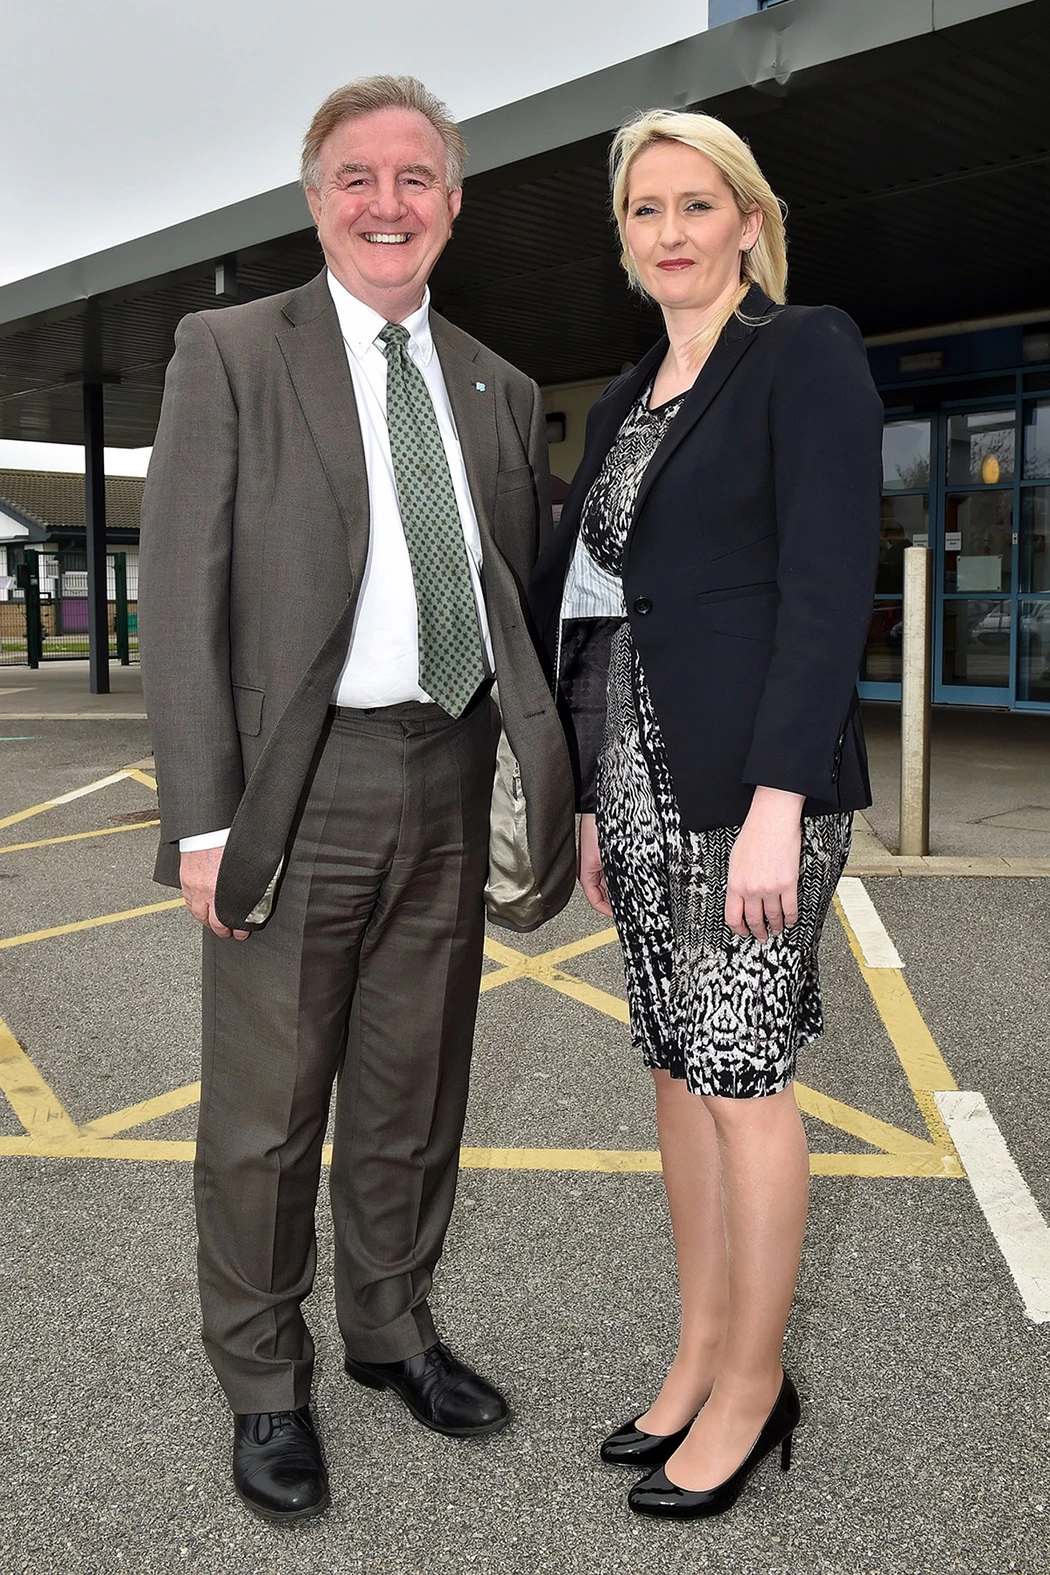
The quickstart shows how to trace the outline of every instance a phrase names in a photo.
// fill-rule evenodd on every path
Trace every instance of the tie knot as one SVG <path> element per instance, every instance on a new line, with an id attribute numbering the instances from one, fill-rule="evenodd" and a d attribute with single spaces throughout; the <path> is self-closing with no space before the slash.
<path id="1" fill-rule="evenodd" d="M 383 343 L 384 353 L 388 355 L 391 347 L 403 348 L 407 343 L 409 336 L 408 330 L 401 324 L 387 323 L 377 337 Z"/>

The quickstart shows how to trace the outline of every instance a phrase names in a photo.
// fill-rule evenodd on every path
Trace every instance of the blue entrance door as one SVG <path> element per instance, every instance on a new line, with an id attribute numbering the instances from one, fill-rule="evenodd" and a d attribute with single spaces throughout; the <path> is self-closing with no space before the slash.
<path id="1" fill-rule="evenodd" d="M 882 536 L 874 613 L 862 667 L 862 694 L 871 698 L 899 698 L 900 685 L 903 552 L 909 544 L 932 547 L 935 582 L 933 697 L 937 702 L 1043 710 L 1050 708 L 1050 559 L 1046 550 L 1050 517 L 1050 400 L 1034 398 L 1020 403 L 1012 399 L 945 406 L 935 413 L 888 418 L 885 431 Z"/>

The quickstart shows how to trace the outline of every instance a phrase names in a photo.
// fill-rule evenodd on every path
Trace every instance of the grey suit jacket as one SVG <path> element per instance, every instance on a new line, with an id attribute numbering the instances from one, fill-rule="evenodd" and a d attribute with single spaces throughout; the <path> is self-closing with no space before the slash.
<path id="1" fill-rule="evenodd" d="M 142 673 L 157 765 L 161 826 L 156 880 L 178 886 L 178 838 L 230 826 L 216 891 L 216 911 L 225 924 L 240 925 L 259 900 L 282 858 L 349 641 L 368 549 L 369 503 L 365 462 L 352 385 L 334 305 L 323 273 L 301 289 L 241 306 L 189 315 L 179 325 L 142 507 L 139 606 Z M 532 862 L 548 918 L 565 906 L 574 881 L 573 788 L 564 735 L 531 635 L 525 588 L 551 520 L 544 418 L 538 389 L 530 379 L 433 312 L 432 330 L 461 441 L 483 545 L 483 579 L 505 730 L 521 768 Z"/>

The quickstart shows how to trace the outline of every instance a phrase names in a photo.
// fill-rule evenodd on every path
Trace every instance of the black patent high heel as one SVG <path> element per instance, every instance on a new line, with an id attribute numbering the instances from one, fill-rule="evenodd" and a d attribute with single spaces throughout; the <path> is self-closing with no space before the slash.
<path id="1" fill-rule="evenodd" d="M 600 1447 L 599 1453 L 602 1461 L 608 1464 L 647 1468 L 663 1465 L 684 1440 L 695 1418 L 690 1419 L 683 1428 L 669 1435 L 655 1435 L 638 1430 L 636 1417 L 607 1437 Z"/>
<path id="2" fill-rule="evenodd" d="M 628 1506 L 637 1513 L 658 1517 L 685 1519 L 709 1517 L 723 1513 L 734 1504 L 761 1460 L 779 1446 L 782 1470 L 787 1471 L 791 1465 L 793 1433 L 801 1418 L 800 1400 L 792 1380 L 785 1372 L 779 1395 L 753 1447 L 735 1472 L 714 1488 L 696 1491 L 682 1488 L 671 1481 L 661 1466 L 632 1487 L 628 1495 Z"/>

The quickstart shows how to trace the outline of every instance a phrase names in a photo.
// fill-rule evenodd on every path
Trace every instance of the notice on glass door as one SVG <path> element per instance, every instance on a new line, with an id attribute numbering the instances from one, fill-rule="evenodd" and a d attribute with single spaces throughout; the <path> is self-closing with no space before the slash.
<path id="1" fill-rule="evenodd" d="M 960 592 L 979 593 L 1000 591 L 1002 584 L 1002 560 L 1000 555 L 959 555 L 957 562 L 957 572 L 956 589 Z"/>

